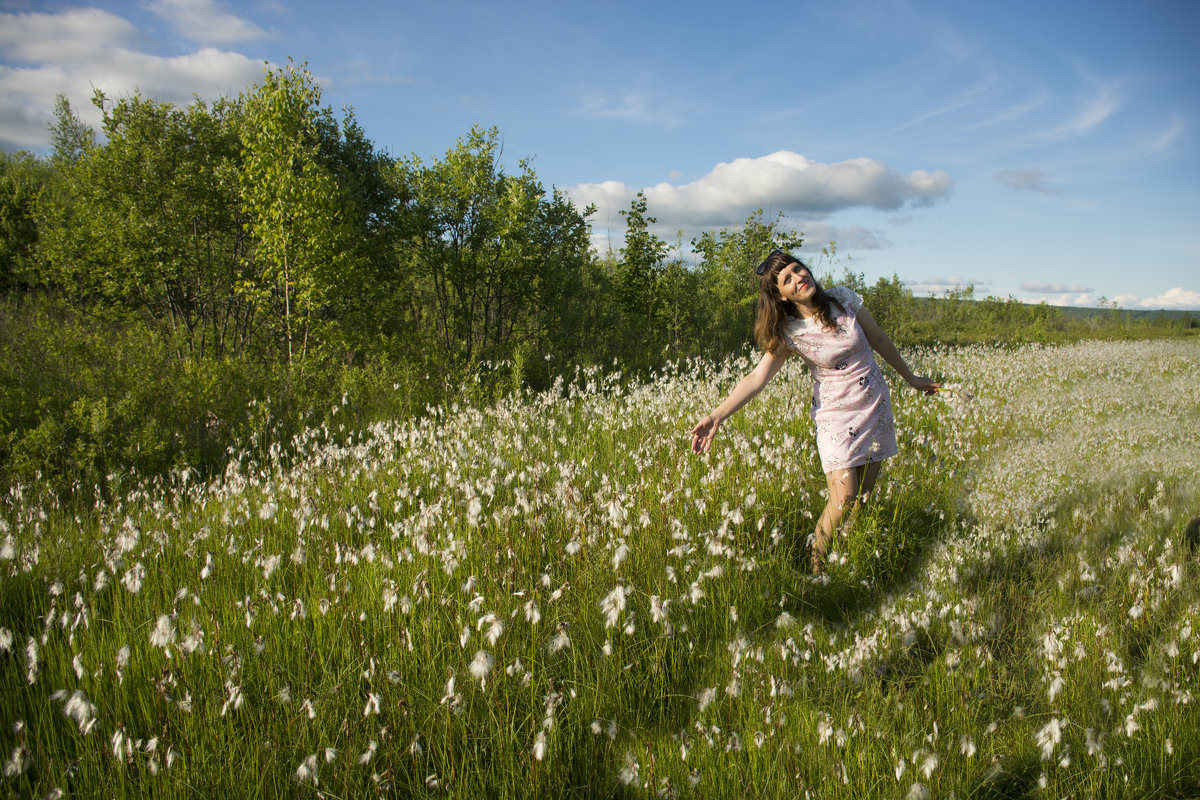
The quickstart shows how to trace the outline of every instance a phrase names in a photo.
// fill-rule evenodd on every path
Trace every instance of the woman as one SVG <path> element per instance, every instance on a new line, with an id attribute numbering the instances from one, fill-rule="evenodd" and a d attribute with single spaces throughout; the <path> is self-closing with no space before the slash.
<path id="1" fill-rule="evenodd" d="M 760 289 L 756 312 L 755 340 L 764 355 L 756 368 L 741 380 L 724 401 L 693 428 L 692 451 L 698 454 L 708 451 L 721 423 L 756 396 L 780 369 L 790 354 L 798 354 L 809 366 L 814 377 L 812 412 L 818 447 L 829 490 L 828 501 L 811 540 L 811 565 L 814 573 L 820 573 L 835 528 L 849 511 L 863 502 L 875 484 L 882 460 L 898 453 L 889 390 L 872 353 L 873 348 L 911 387 L 930 395 L 941 387 L 927 377 L 914 375 L 887 334 L 880 329 L 862 303 L 862 298 L 846 286 L 824 291 L 804 261 L 776 249 L 755 271 L 760 275 Z"/>

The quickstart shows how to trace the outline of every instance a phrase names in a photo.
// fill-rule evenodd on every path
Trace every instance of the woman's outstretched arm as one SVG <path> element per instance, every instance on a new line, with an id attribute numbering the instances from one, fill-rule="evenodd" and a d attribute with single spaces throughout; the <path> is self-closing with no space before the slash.
<path id="1" fill-rule="evenodd" d="M 926 377 L 915 375 L 908 366 L 890 338 L 878 325 L 864 306 L 857 312 L 856 317 L 871 347 L 912 387 L 927 394 L 933 394 L 940 388 L 939 384 Z"/>
<path id="2" fill-rule="evenodd" d="M 726 399 L 712 412 L 704 417 L 692 430 L 692 452 L 698 454 L 708 451 L 721 423 L 756 396 L 779 371 L 788 357 L 786 351 L 778 354 L 765 353 L 758 365 L 737 384 Z"/>

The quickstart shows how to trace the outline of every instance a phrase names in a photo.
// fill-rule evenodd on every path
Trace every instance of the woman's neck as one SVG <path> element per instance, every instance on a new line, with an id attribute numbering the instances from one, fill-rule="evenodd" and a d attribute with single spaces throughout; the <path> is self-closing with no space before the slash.
<path id="1" fill-rule="evenodd" d="M 816 304 L 806 304 L 795 301 L 792 301 L 792 305 L 796 315 L 805 320 L 809 319 L 815 316 L 817 312 Z"/>

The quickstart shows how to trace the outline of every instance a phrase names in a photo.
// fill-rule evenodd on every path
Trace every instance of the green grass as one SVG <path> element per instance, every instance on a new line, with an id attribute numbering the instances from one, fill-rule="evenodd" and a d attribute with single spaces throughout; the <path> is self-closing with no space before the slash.
<path id="1" fill-rule="evenodd" d="M 1200 351 L 1193 341 L 1155 341 L 1045 348 L 932 350 L 911 355 L 923 371 L 973 390 L 975 401 L 895 392 L 902 454 L 889 462 L 875 497 L 837 541 L 826 579 L 807 575 L 804 541 L 821 509 L 823 484 L 807 417 L 808 377 L 794 364 L 721 432 L 710 456 L 691 456 L 686 432 L 750 365 L 682 363 L 642 383 L 591 371 L 550 393 L 513 395 L 490 407 L 449 406 L 408 424 L 381 424 L 346 438 L 315 429 L 262 463 L 238 456 L 221 479 L 203 485 L 177 474 L 167 488 L 133 492 L 85 513 L 31 501 L 37 487 L 13 488 L 0 532 L 0 735 L 7 793 L 63 796 L 794 797 L 1185 797 L 1200 794 L 1200 736 L 1193 687 L 1200 685 L 1200 566 L 1183 530 L 1200 512 L 1200 426 L 1176 426 L 1200 412 Z"/>

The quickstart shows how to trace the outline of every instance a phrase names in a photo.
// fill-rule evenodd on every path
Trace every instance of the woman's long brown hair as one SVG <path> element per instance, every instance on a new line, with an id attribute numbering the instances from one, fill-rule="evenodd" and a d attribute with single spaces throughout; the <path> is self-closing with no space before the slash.
<path id="1" fill-rule="evenodd" d="M 786 318 L 795 316 L 791 302 L 783 299 L 778 290 L 778 277 L 781 270 L 792 263 L 799 264 L 812 274 L 811 269 L 801 260 L 789 254 L 780 252 L 772 255 L 767 262 L 767 267 L 760 277 L 760 288 L 756 309 L 754 335 L 758 347 L 765 352 L 778 354 L 787 348 L 783 329 Z M 816 319 L 824 329 L 834 329 L 836 324 L 830 308 L 831 303 L 844 313 L 843 305 L 824 290 L 816 278 L 812 276 L 815 289 L 813 299 L 816 309 Z"/>

